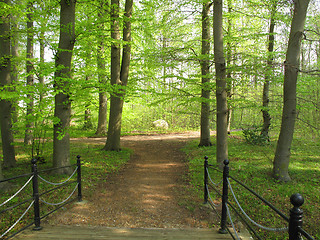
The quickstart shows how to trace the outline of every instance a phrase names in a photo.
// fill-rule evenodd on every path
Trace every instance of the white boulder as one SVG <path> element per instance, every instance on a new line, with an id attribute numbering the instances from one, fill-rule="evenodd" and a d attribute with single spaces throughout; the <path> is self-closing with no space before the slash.
<path id="1" fill-rule="evenodd" d="M 161 119 L 154 121 L 152 124 L 154 128 L 166 130 L 169 128 L 169 124 L 164 120 Z"/>

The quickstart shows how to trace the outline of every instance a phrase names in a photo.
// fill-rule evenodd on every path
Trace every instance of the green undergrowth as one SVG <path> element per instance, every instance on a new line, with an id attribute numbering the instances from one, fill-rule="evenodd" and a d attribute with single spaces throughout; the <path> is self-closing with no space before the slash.
<path id="1" fill-rule="evenodd" d="M 122 136 L 141 135 L 147 135 L 162 134 L 166 134 L 179 133 L 187 131 L 197 131 L 197 129 L 191 129 L 193 128 L 188 129 L 184 129 L 175 127 L 170 127 L 167 129 L 158 129 L 150 127 L 151 128 L 143 129 L 135 129 L 133 128 L 123 129 L 121 133 Z M 106 134 L 102 136 L 97 136 L 94 129 L 84 129 L 77 127 L 72 127 L 70 131 L 70 137 L 72 138 L 76 138 L 97 137 L 106 137 Z M 47 136 L 48 137 L 52 138 L 52 133 L 48 131 Z M 22 134 L 20 137 L 23 138 Z"/>
<path id="2" fill-rule="evenodd" d="M 287 216 L 289 216 L 289 211 L 292 207 L 290 200 L 290 196 L 295 193 L 301 193 L 305 199 L 304 205 L 302 207 L 304 214 L 303 218 L 304 222 L 304 229 L 317 239 L 320 239 L 320 231 L 319 227 L 320 215 L 320 144 L 303 140 L 295 139 L 290 153 L 292 153 L 289 170 L 292 181 L 285 183 L 279 182 L 272 178 L 272 164 L 276 142 L 272 140 L 269 144 L 262 146 L 253 145 L 246 143 L 240 136 L 231 135 L 228 140 L 230 168 L 230 176 L 231 176 L 241 181 L 267 200 Z M 263 203 L 234 181 L 231 180 L 232 187 L 241 205 L 245 211 L 253 220 L 266 227 L 279 228 L 286 227 L 287 223 Z M 199 196 L 203 197 L 203 172 L 204 156 L 209 156 L 209 164 L 215 165 L 215 139 L 213 139 L 213 147 L 198 147 L 198 141 L 192 142 L 184 148 L 189 160 L 190 178 Z M 259 229 L 255 227 L 254 229 L 261 235 L 263 239 L 288 239 L 288 233 L 276 233 Z M 210 170 L 210 174 L 213 182 L 218 183 L 222 180 L 222 173 L 214 170 Z M 236 204 L 231 193 L 229 191 L 229 201 L 236 206 Z M 219 201 L 220 197 L 216 194 L 212 194 L 212 199 Z M 218 189 L 221 190 L 223 186 L 219 185 Z M 238 221 L 235 215 L 233 220 Z"/>
<path id="3" fill-rule="evenodd" d="M 111 152 L 103 151 L 101 145 L 89 145 L 85 143 L 72 143 L 70 151 L 71 159 L 71 164 L 76 164 L 76 155 L 81 155 L 82 165 L 82 194 L 84 200 L 93 195 L 98 184 L 105 182 L 108 175 L 117 171 L 130 159 L 131 151 L 127 149 L 117 152 Z M 7 178 L 31 172 L 31 164 L 30 157 L 26 154 L 23 146 L 18 144 L 16 147 L 17 155 L 17 167 L 10 169 L 4 169 L 2 174 Z M 21 215 L 27 208 L 31 202 L 27 202 L 19 207 L 0 214 L 0 236 L 13 224 L 14 224 Z M 43 200 L 50 203 L 60 203 L 68 197 L 76 187 L 76 182 L 42 196 Z M 10 181 L 9 190 L 5 191 L 1 191 L 0 198 L 0 204 L 4 202 L 23 186 L 30 177 L 30 176 Z M 32 197 L 32 182 L 24 189 L 18 195 L 5 205 L 0 207 L 1 211 L 22 201 Z M 52 168 L 52 149 L 47 145 L 43 154 L 45 163 L 38 163 L 38 169 L 41 170 Z M 70 175 L 57 175 L 51 172 L 44 172 L 39 175 L 49 181 L 54 183 L 66 181 Z M 33 221 L 33 206 L 26 215 L 8 235 L 13 233 L 24 226 Z M 40 206 L 42 216 L 53 210 L 56 206 L 49 206 L 41 201 Z M 44 192 L 55 186 L 50 185 L 39 179 L 39 193 Z M 69 181 L 75 181 L 77 176 L 76 173 Z M 71 198 L 72 199 L 77 199 L 77 190 Z M 72 171 L 76 168 L 73 166 Z"/>

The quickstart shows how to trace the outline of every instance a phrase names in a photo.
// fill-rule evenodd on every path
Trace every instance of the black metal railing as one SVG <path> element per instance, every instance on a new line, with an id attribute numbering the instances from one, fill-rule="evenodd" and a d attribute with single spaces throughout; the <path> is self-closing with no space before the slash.
<path id="1" fill-rule="evenodd" d="M 69 203 L 75 200 L 82 201 L 81 180 L 81 163 L 80 156 L 77 156 L 77 163 L 73 165 L 61 167 L 42 170 L 38 170 L 36 158 L 31 161 L 32 165 L 32 172 L 30 173 L 21 175 L 6 179 L 0 181 L 0 184 L 25 177 L 30 177 L 21 188 L 9 198 L 7 200 L 0 204 L 0 208 L 8 203 L 13 199 L 32 182 L 32 192 L 30 198 L 25 199 L 18 203 L 4 209 L 0 210 L 0 214 L 3 214 L 27 203 L 30 203 L 23 214 L 8 228 L 2 233 L 0 233 L 0 239 L 8 239 L 13 237 L 27 228 L 34 225 L 33 230 L 41 230 L 41 220 L 64 206 Z M 70 168 L 72 167 L 76 167 L 74 171 L 68 179 L 62 182 L 54 183 L 47 180 L 40 175 L 40 173 L 48 172 L 65 168 Z M 62 201 L 58 203 L 49 203 L 42 198 L 47 194 L 75 183 L 76 186 L 68 197 Z M 19 229 L 14 230 L 16 226 L 27 213 L 32 210 L 31 209 L 33 205 L 33 221 Z M 53 207 L 54 209 L 41 216 L 40 202 Z M 43 181 L 46 184 L 53 185 L 55 186 L 43 192 L 39 192 L 39 180 Z M 77 189 L 77 198 L 72 198 L 72 197 Z M 72 180 L 73 176 L 77 173 L 77 177 L 76 180 Z"/>
<path id="2" fill-rule="evenodd" d="M 287 231 L 289 235 L 289 240 L 303 240 L 302 236 L 309 240 L 316 240 L 302 228 L 303 220 L 303 211 L 299 208 L 304 204 L 304 199 L 302 195 L 296 193 L 291 196 L 290 201 L 293 207 L 290 211 L 290 216 L 288 217 L 275 207 L 268 201 L 262 197 L 250 188 L 235 178 L 229 175 L 229 160 L 224 160 L 224 167 L 223 172 L 208 163 L 208 157 L 205 157 L 204 166 L 204 202 L 210 204 L 215 209 L 219 206 L 212 200 L 210 193 L 210 189 L 216 192 L 221 199 L 220 203 L 221 205 L 221 219 L 219 232 L 223 234 L 230 233 L 233 239 L 240 239 L 237 232 L 230 213 L 230 207 L 241 220 L 256 239 L 262 239 L 252 225 L 264 230 L 278 232 Z M 278 215 L 287 222 L 288 227 L 278 228 L 271 228 L 263 226 L 251 219 L 243 209 L 237 199 L 237 197 L 232 188 L 230 181 L 230 178 L 264 203 Z M 222 176 L 222 179 L 220 183 L 214 183 L 211 178 L 209 171 L 209 169 L 220 172 Z M 231 192 L 237 207 L 229 201 L 229 192 Z M 228 223 L 228 217 L 233 230 L 233 232 L 227 227 Z M 222 182 L 222 192 L 217 188 Z"/>

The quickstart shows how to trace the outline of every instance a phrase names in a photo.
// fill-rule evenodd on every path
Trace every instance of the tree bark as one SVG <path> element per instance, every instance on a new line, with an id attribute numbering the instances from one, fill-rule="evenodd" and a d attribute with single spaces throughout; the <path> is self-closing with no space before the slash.
<path id="1" fill-rule="evenodd" d="M 0 191 L 4 191 L 10 189 L 10 187 L 13 187 L 7 182 L 4 182 L 0 183 Z M 0 180 L 3 180 L 4 178 L 2 171 L 2 167 L 0 163 Z"/>
<path id="2" fill-rule="evenodd" d="M 33 69 L 33 64 L 32 62 L 34 57 L 33 50 L 34 33 L 33 24 L 33 0 L 29 0 L 28 2 L 27 9 L 27 37 L 26 58 L 27 56 L 26 65 L 26 69 L 27 79 L 26 83 L 27 89 L 27 101 L 26 106 L 27 104 L 26 119 L 26 125 L 24 143 L 26 145 L 30 145 L 32 144 L 33 136 L 33 130 L 34 126 L 33 119 L 33 108 L 34 104 L 32 90 L 34 82 Z"/>
<path id="3" fill-rule="evenodd" d="M 102 22 L 100 26 L 101 35 L 99 33 L 98 40 L 97 63 L 98 70 L 99 88 L 99 104 L 98 123 L 97 130 L 95 134 L 98 135 L 105 135 L 107 132 L 107 120 L 108 100 L 106 91 L 105 87 L 107 83 L 105 71 L 106 70 L 105 57 L 105 47 L 104 40 L 105 42 L 104 31 L 104 23 Z M 98 18 L 101 19 L 106 12 L 105 7 L 106 3 L 103 1 L 101 2 L 100 3 L 100 8 L 98 11 Z"/>
<path id="4" fill-rule="evenodd" d="M 0 163 L 0 180 L 3 180 L 4 178 L 2 171 L 2 166 Z M 2 188 L 1 189 L 2 183 L 0 183 L 0 191 Z"/>
<path id="5" fill-rule="evenodd" d="M 272 76 L 273 63 L 273 59 L 274 59 L 273 55 L 275 38 L 274 39 L 275 18 L 277 3 L 275 0 L 272 5 L 269 30 L 268 41 L 268 49 L 267 64 L 267 68 L 265 74 L 265 79 L 263 89 L 262 105 L 263 125 L 261 130 L 261 134 L 265 139 L 269 139 L 269 130 L 271 123 L 271 117 L 269 111 L 269 104 L 270 98 L 269 100 L 270 78 L 271 74 Z"/>
<path id="6" fill-rule="evenodd" d="M 88 130 L 93 128 L 93 126 L 91 118 L 92 113 L 91 112 L 90 105 L 91 104 L 87 103 L 85 108 L 84 117 L 84 124 L 83 128 L 84 130 Z"/>
<path id="7" fill-rule="evenodd" d="M 202 97 L 201 106 L 201 122 L 200 141 L 199 146 L 212 146 L 210 135 L 210 93 L 211 89 L 210 84 L 210 63 L 209 59 L 210 51 L 210 24 L 209 13 L 211 5 L 208 1 L 203 2 L 202 21 L 202 48 L 200 64 L 201 64 L 202 84 L 202 88 L 201 99 Z"/>
<path id="8" fill-rule="evenodd" d="M 17 60 L 19 57 L 18 48 L 19 50 L 19 25 L 17 20 L 18 16 L 17 14 L 12 14 L 11 17 L 10 29 L 11 35 L 11 53 L 13 61 L 11 64 L 11 71 L 10 75 L 11 77 L 11 81 L 14 86 L 18 83 L 18 65 Z M 17 100 L 12 100 L 12 121 L 13 123 L 17 123 L 18 119 L 18 105 L 19 101 Z"/>
<path id="9" fill-rule="evenodd" d="M 107 132 L 107 117 L 108 103 L 108 99 L 107 94 L 103 88 L 100 88 L 99 95 L 99 104 L 98 123 L 97 130 L 95 134 L 96 135 L 100 135 L 98 136 L 105 135 Z"/>
<path id="10" fill-rule="evenodd" d="M 291 181 L 288 170 L 290 159 L 290 149 L 293 138 L 296 115 L 296 93 L 297 79 L 299 68 L 299 60 L 302 37 L 303 37 L 304 27 L 309 0 L 294 0 L 294 5 L 295 3 L 288 45 L 286 56 L 286 60 L 284 65 L 285 69 L 284 81 L 283 104 L 282 121 L 273 164 L 273 177 L 281 181 Z"/>
<path id="11" fill-rule="evenodd" d="M 224 167 L 223 166 L 223 161 L 228 158 L 228 140 L 227 142 L 228 134 L 227 128 L 228 124 L 228 118 L 227 95 L 226 67 L 224 54 L 223 41 L 222 16 L 222 0 L 214 0 L 214 56 L 216 72 L 216 90 L 217 110 L 216 133 L 217 131 L 216 150 L 216 161 L 220 168 Z"/>
<path id="12" fill-rule="evenodd" d="M 110 111 L 108 131 L 106 144 L 104 148 L 106 150 L 113 150 L 118 151 L 121 149 L 120 145 L 121 123 L 122 106 L 123 102 L 120 95 L 117 92 L 117 86 L 121 86 L 120 75 L 120 47 L 119 43 L 120 39 L 119 14 L 119 0 L 111 0 L 111 37 L 113 41 L 111 45 L 111 83 L 113 92 L 112 92 L 110 100 Z"/>
<path id="13" fill-rule="evenodd" d="M 61 167 L 70 165 L 70 141 L 69 132 L 71 113 L 71 105 L 69 88 L 70 88 L 72 54 L 75 40 L 75 12 L 76 0 L 63 0 L 59 3 L 61 4 L 60 21 L 60 33 L 59 44 L 55 62 L 56 69 L 54 81 L 56 93 L 55 98 L 55 109 L 54 114 L 56 121 L 54 124 L 53 149 L 53 167 Z M 70 173 L 71 169 L 65 168 L 57 171 L 58 174 Z"/>
<path id="14" fill-rule="evenodd" d="M 133 4 L 133 0 L 126 0 L 125 7 L 123 37 L 124 44 L 123 49 L 121 68 L 120 67 L 120 47 L 118 42 L 120 38 L 119 29 L 119 0 L 111 0 L 111 37 L 114 41 L 111 46 L 111 84 L 113 87 L 113 93 L 111 94 L 110 105 L 110 111 L 108 131 L 106 144 L 103 150 L 108 150 L 117 151 L 121 150 L 120 140 L 121 132 L 121 124 L 123 105 L 123 100 L 125 96 L 125 88 L 127 84 L 129 74 L 129 70 L 131 50 L 131 21 Z"/>
<path id="15" fill-rule="evenodd" d="M 227 90 L 227 100 L 231 100 L 232 96 L 233 87 L 232 72 L 231 68 L 232 56 L 232 46 L 231 42 L 232 34 L 232 20 L 230 16 L 227 19 L 227 33 L 229 40 L 227 41 L 226 48 L 226 58 L 227 63 L 226 66 Z M 229 135 L 231 131 L 231 129 L 232 109 L 228 108 L 227 123 L 227 131 Z M 231 14 L 232 12 L 233 6 L 233 2 L 232 0 L 228 0 L 227 2 L 228 6 L 228 13 Z"/>
<path id="16" fill-rule="evenodd" d="M 2 146 L 4 167 L 16 167 L 15 151 L 13 143 L 14 141 L 12 127 L 12 104 L 10 99 L 0 99 L 0 120 L 1 128 Z M 7 87 L 6 91 L 10 91 L 10 88 L 12 84 L 10 76 L 11 68 L 10 43 L 10 18 L 9 14 L 7 15 L 2 15 L 0 22 L 0 87 Z M 1 0 L 1 2 L 5 4 L 9 4 L 11 2 L 8 0 Z"/>
<path id="17" fill-rule="evenodd" d="M 43 68 L 45 63 L 45 42 L 44 44 L 45 32 L 42 30 L 41 29 L 39 42 L 40 58 L 40 64 L 41 68 Z M 45 96 L 44 97 L 45 92 L 44 88 L 45 86 L 44 77 L 41 73 L 39 76 L 40 91 L 39 92 L 40 96 L 39 97 L 39 104 L 41 105 Z"/>

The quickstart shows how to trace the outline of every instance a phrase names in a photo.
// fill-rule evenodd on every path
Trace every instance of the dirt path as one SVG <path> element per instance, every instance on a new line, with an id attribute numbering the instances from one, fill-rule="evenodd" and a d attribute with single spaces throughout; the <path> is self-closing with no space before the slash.
<path id="1" fill-rule="evenodd" d="M 99 186 L 95 194 L 89 198 L 85 198 L 86 202 L 83 204 L 77 204 L 63 213 L 58 219 L 52 219 L 57 224 L 77 224 L 96 225 L 114 227 L 127 227 L 136 228 L 140 227 L 155 228 L 191 228 L 208 227 L 208 219 L 207 210 L 201 205 L 202 199 L 199 199 L 192 194 L 187 179 L 187 166 L 185 160 L 185 155 L 180 150 L 187 141 L 198 136 L 196 133 L 190 134 L 157 135 L 153 136 L 129 136 L 121 138 L 123 147 L 129 148 L 133 149 L 134 153 L 131 159 L 123 169 L 118 173 L 107 177 L 107 181 Z M 93 141 L 103 145 L 106 139 L 87 139 L 87 141 Z"/>

